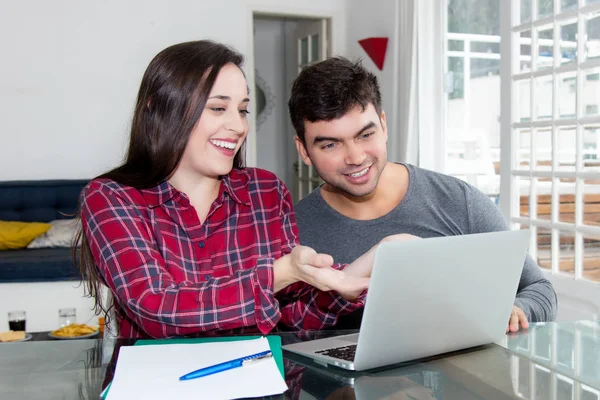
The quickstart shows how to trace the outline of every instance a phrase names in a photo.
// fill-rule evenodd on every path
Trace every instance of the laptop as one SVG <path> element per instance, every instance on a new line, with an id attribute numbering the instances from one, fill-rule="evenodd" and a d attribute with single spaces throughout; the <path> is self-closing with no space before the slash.
<path id="1" fill-rule="evenodd" d="M 359 333 L 295 343 L 283 346 L 284 350 L 305 356 L 322 365 L 331 365 L 345 369 L 359 371 L 405 362 L 495 342 L 502 338 L 507 328 L 529 244 L 530 230 L 517 230 L 381 243 L 376 252 L 371 280 Z"/>

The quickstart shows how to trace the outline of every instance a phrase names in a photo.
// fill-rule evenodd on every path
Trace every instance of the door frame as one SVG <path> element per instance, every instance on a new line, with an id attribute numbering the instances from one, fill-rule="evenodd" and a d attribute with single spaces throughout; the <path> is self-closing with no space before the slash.
<path id="1" fill-rule="evenodd" d="M 316 9 L 308 7 L 296 6 L 281 6 L 249 5 L 247 8 L 247 54 L 245 54 L 245 67 L 247 83 L 249 88 L 254 88 L 255 84 L 254 39 L 254 17 L 270 17 L 300 19 L 327 19 L 327 26 L 330 54 L 345 54 L 345 44 L 342 40 L 345 38 L 344 31 L 345 27 L 342 9 Z M 250 133 L 246 140 L 246 165 L 253 167 L 257 165 L 256 130 L 255 118 L 250 118 L 249 125 Z M 255 90 L 250 89 L 250 96 L 251 104 L 256 104 Z M 335 38 L 341 39 L 336 42 Z"/>

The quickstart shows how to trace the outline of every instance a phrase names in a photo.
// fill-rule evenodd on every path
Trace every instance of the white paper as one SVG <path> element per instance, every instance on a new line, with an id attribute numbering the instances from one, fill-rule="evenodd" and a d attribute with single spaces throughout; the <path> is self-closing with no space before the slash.
<path id="1" fill-rule="evenodd" d="M 265 337 L 257 339 L 227 342 L 184 344 L 125 346 L 120 348 L 115 374 L 106 400 L 133 399 L 228 399 L 246 397 L 256 397 L 279 394 L 287 390 L 287 386 L 273 358 L 269 358 L 250 364 L 204 377 L 180 382 L 179 377 L 195 370 L 268 350 L 270 345 Z"/>

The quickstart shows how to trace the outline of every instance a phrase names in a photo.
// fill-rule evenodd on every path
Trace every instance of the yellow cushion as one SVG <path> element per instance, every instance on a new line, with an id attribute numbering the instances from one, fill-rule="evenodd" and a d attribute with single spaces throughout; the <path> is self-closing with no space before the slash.
<path id="1" fill-rule="evenodd" d="M 0 221 L 0 250 L 17 249 L 24 248 L 38 236 L 43 234 L 50 229 L 51 224 L 47 223 L 11 221 Z"/>

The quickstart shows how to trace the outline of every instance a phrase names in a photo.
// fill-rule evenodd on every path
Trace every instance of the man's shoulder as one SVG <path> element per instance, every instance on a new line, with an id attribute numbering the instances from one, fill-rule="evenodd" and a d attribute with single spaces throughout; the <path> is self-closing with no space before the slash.
<path id="1" fill-rule="evenodd" d="M 409 164 L 407 164 L 407 167 L 413 170 L 415 174 L 417 174 L 421 178 L 440 180 L 446 181 L 461 185 L 461 184 L 466 183 L 462 180 L 456 177 L 436 171 L 417 166 Z"/>
<path id="2" fill-rule="evenodd" d="M 320 187 L 318 187 L 298 201 L 294 206 L 296 210 L 299 209 L 308 209 L 315 206 L 315 205 L 319 203 L 320 197 Z"/>
<path id="3" fill-rule="evenodd" d="M 318 187 L 310 193 L 298 201 L 294 206 L 295 213 L 297 222 L 300 224 L 307 219 L 311 219 L 320 218 L 318 217 L 322 199 L 320 193 L 320 188 Z"/>
<path id="4" fill-rule="evenodd" d="M 439 187 L 445 189 L 443 190 L 454 189 L 463 192 L 472 188 L 472 186 L 463 180 L 456 177 L 439 172 L 416 166 L 412 165 L 407 165 L 407 168 L 412 169 L 411 177 L 414 177 L 416 185 Z"/>

